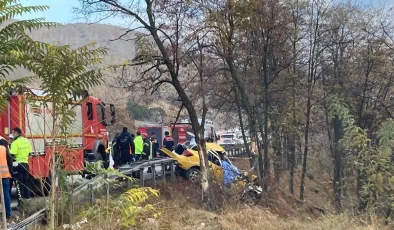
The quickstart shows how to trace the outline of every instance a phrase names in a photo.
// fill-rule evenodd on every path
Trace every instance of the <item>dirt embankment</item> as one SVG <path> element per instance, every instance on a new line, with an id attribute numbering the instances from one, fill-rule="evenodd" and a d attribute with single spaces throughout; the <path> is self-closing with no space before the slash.
<path id="1" fill-rule="evenodd" d="M 159 183 L 158 188 L 160 192 L 160 197 L 154 201 L 158 213 L 158 217 L 148 217 L 142 220 L 137 228 L 149 230 L 164 229 L 172 229 L 176 230 L 185 229 L 201 229 L 262 230 L 302 230 L 306 229 L 329 230 L 341 230 L 390 229 L 369 216 L 361 219 L 346 214 L 336 215 L 330 201 L 331 187 L 329 177 L 320 176 L 308 177 L 306 184 L 306 198 L 303 203 L 298 200 L 299 187 L 295 186 L 295 195 L 290 195 L 288 187 L 289 178 L 287 172 L 283 172 L 279 185 L 273 186 L 262 201 L 257 205 L 250 206 L 240 202 L 237 192 L 226 196 L 216 187 L 216 194 L 217 212 L 209 212 L 204 209 L 201 199 L 201 192 L 199 186 L 180 179 L 175 183 Z M 232 162 L 243 170 L 249 169 L 249 160 L 236 159 Z M 298 170 L 294 184 L 299 185 Z"/>

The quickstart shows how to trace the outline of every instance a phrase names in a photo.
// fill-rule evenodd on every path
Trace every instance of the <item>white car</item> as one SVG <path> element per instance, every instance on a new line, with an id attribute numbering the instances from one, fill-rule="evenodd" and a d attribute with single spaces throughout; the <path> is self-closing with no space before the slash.
<path id="1" fill-rule="evenodd" d="M 220 139 L 218 140 L 218 144 L 223 147 L 231 147 L 236 145 L 238 139 L 237 139 L 235 134 L 233 133 L 225 133 L 220 135 Z"/>

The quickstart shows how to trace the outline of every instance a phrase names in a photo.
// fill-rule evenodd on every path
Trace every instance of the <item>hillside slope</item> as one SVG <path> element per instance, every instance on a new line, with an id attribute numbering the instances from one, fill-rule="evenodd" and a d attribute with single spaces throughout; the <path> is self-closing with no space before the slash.
<path id="1" fill-rule="evenodd" d="M 126 29 L 112 25 L 100 24 L 72 23 L 53 28 L 44 28 L 30 32 L 31 37 L 35 40 L 57 45 L 69 45 L 74 48 L 82 46 L 94 42 L 97 47 L 106 47 L 108 50 L 108 54 L 105 58 L 103 66 L 107 66 L 122 63 L 127 60 L 133 59 L 136 54 L 135 40 L 136 32 L 131 32 L 125 36 L 120 40 L 115 40 L 125 33 Z M 132 100 L 151 106 L 155 106 L 159 105 L 166 110 L 167 122 L 174 122 L 180 104 L 177 100 L 177 95 L 171 86 L 167 85 L 163 85 L 159 92 L 153 95 L 150 92 L 142 96 L 144 89 L 127 89 L 113 86 L 120 84 L 119 77 L 120 73 L 115 73 L 107 72 L 105 76 L 105 84 L 89 90 L 91 94 L 100 97 L 106 102 L 115 104 L 122 112 L 122 119 L 118 120 L 120 126 L 127 126 L 134 130 L 134 123 L 129 118 L 127 122 L 123 118 L 127 117 L 126 112 L 126 107 L 127 101 Z M 27 71 L 22 69 L 18 69 L 8 77 L 12 79 L 30 75 Z M 219 119 L 214 119 L 214 121 L 221 129 L 220 121 L 229 124 L 228 120 L 223 119 L 229 116 L 218 115 Z M 32 83 L 31 87 L 40 87 L 39 83 Z M 215 114 L 211 114 L 210 118 L 214 118 Z M 122 86 L 127 87 L 126 82 Z"/>

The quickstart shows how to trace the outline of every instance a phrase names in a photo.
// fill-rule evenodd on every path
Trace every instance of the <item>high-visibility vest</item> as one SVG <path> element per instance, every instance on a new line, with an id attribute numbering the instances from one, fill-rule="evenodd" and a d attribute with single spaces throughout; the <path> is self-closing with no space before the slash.
<path id="1" fill-rule="evenodd" d="M 31 144 L 29 140 L 21 136 L 17 137 L 11 144 L 10 153 L 13 155 L 15 155 L 15 161 L 18 163 L 28 163 L 29 156 L 32 151 L 32 149 Z"/>
<path id="2" fill-rule="evenodd" d="M 7 155 L 6 148 L 4 146 L 0 146 L 0 170 L 1 178 L 11 178 L 11 174 L 10 174 L 7 162 Z"/>

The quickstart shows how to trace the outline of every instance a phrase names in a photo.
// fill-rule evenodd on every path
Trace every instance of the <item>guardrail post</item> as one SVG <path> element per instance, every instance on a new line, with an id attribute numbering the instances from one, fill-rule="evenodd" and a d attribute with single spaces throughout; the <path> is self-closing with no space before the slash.
<path id="1" fill-rule="evenodd" d="M 132 180 L 129 178 L 127 178 L 127 188 L 130 189 L 132 188 Z"/>
<path id="2" fill-rule="evenodd" d="M 174 161 L 171 161 L 170 164 L 171 176 L 171 180 L 174 181 L 175 181 L 175 177 L 174 166 Z"/>
<path id="3" fill-rule="evenodd" d="M 165 163 L 161 163 L 161 176 L 163 181 L 165 182 L 166 178 L 166 173 L 165 168 L 166 170 L 166 164 Z"/>
<path id="4" fill-rule="evenodd" d="M 151 175 L 152 179 L 152 183 L 153 187 L 156 187 L 156 175 L 155 164 L 152 164 L 151 166 L 151 170 L 152 174 Z"/>
<path id="5" fill-rule="evenodd" d="M 88 184 L 89 199 L 89 200 L 91 204 L 92 207 L 94 203 L 93 201 L 94 197 L 93 190 L 93 186 L 92 184 Z"/>
<path id="6" fill-rule="evenodd" d="M 144 167 L 143 167 L 139 169 L 140 178 L 139 185 L 140 183 L 140 187 L 144 187 Z"/>
<path id="7" fill-rule="evenodd" d="M 104 176 L 104 177 L 106 184 L 106 203 L 107 207 L 108 207 L 110 196 L 109 198 L 110 194 L 110 189 L 108 177 L 108 176 L 107 172 Z"/>

